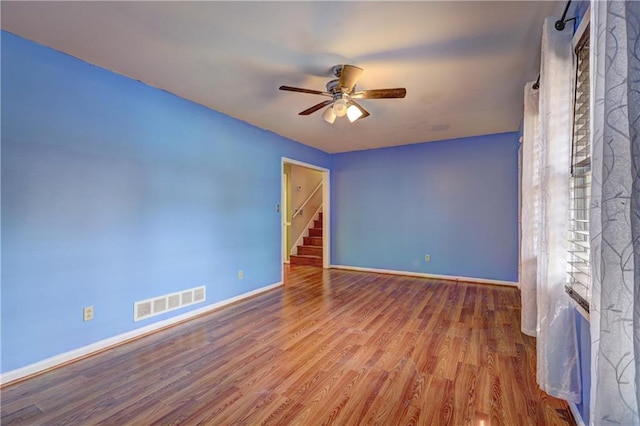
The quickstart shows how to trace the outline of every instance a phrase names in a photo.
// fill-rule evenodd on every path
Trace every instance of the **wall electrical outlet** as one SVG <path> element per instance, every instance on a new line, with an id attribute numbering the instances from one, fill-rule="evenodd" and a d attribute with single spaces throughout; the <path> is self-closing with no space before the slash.
<path id="1" fill-rule="evenodd" d="M 238 273 L 238 279 L 243 279 L 244 274 L 242 270 L 239 270 Z"/>
<path id="2" fill-rule="evenodd" d="M 83 321 L 89 321 L 93 320 L 94 316 L 94 308 L 93 306 L 83 307 Z"/>
<path id="3" fill-rule="evenodd" d="M 430 262 L 431 258 L 430 260 L 430 256 L 431 255 L 427 254 L 425 256 L 425 262 Z"/>

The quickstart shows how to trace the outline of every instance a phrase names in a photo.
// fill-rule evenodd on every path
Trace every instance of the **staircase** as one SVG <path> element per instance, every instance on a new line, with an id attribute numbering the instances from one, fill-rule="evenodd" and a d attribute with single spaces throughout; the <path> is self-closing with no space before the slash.
<path id="1" fill-rule="evenodd" d="M 297 245 L 297 255 L 290 255 L 290 264 L 295 265 L 303 265 L 321 267 L 323 266 L 323 229 L 322 212 L 319 213 L 319 218 L 313 221 L 313 227 L 308 229 L 308 236 L 303 238 L 303 245 Z"/>

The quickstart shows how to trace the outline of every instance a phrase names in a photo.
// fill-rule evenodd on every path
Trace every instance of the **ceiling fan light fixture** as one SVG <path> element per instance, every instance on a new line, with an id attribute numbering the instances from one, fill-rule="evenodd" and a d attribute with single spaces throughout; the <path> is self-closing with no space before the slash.
<path id="1" fill-rule="evenodd" d="M 352 123 L 361 117 L 363 114 L 362 110 L 356 105 L 355 104 L 351 104 L 347 109 L 346 113 L 347 117 L 351 123 Z"/>
<path id="2" fill-rule="evenodd" d="M 337 117 L 343 117 L 347 112 L 347 101 L 344 99 L 339 99 L 334 102 L 333 107 L 333 111 Z"/>
<path id="3" fill-rule="evenodd" d="M 332 124 L 335 122 L 336 116 L 332 106 L 331 106 L 327 108 L 323 114 L 323 119 L 329 123 Z"/>

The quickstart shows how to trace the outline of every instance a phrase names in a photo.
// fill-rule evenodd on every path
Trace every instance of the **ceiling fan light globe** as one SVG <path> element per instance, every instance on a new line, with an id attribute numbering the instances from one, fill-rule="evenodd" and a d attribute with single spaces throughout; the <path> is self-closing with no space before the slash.
<path id="1" fill-rule="evenodd" d="M 334 102 L 333 108 L 333 112 L 334 112 L 336 116 L 341 117 L 345 116 L 347 112 L 347 101 L 343 99 L 339 99 Z"/>
<path id="2" fill-rule="evenodd" d="M 351 104 L 347 109 L 346 114 L 350 122 L 352 123 L 362 116 L 364 114 L 363 113 L 360 108 L 359 108 L 355 105 Z"/>
<path id="3" fill-rule="evenodd" d="M 336 116 L 335 112 L 331 106 L 327 108 L 323 114 L 323 119 L 329 123 L 332 124 L 335 122 Z"/>

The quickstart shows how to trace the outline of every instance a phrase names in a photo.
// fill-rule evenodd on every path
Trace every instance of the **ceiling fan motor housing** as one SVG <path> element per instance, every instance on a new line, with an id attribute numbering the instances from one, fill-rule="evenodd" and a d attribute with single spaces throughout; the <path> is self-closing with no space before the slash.
<path id="1" fill-rule="evenodd" d="M 341 93 L 339 86 L 339 79 L 334 79 L 327 82 L 326 86 L 327 92 L 334 95 L 339 94 Z"/>

